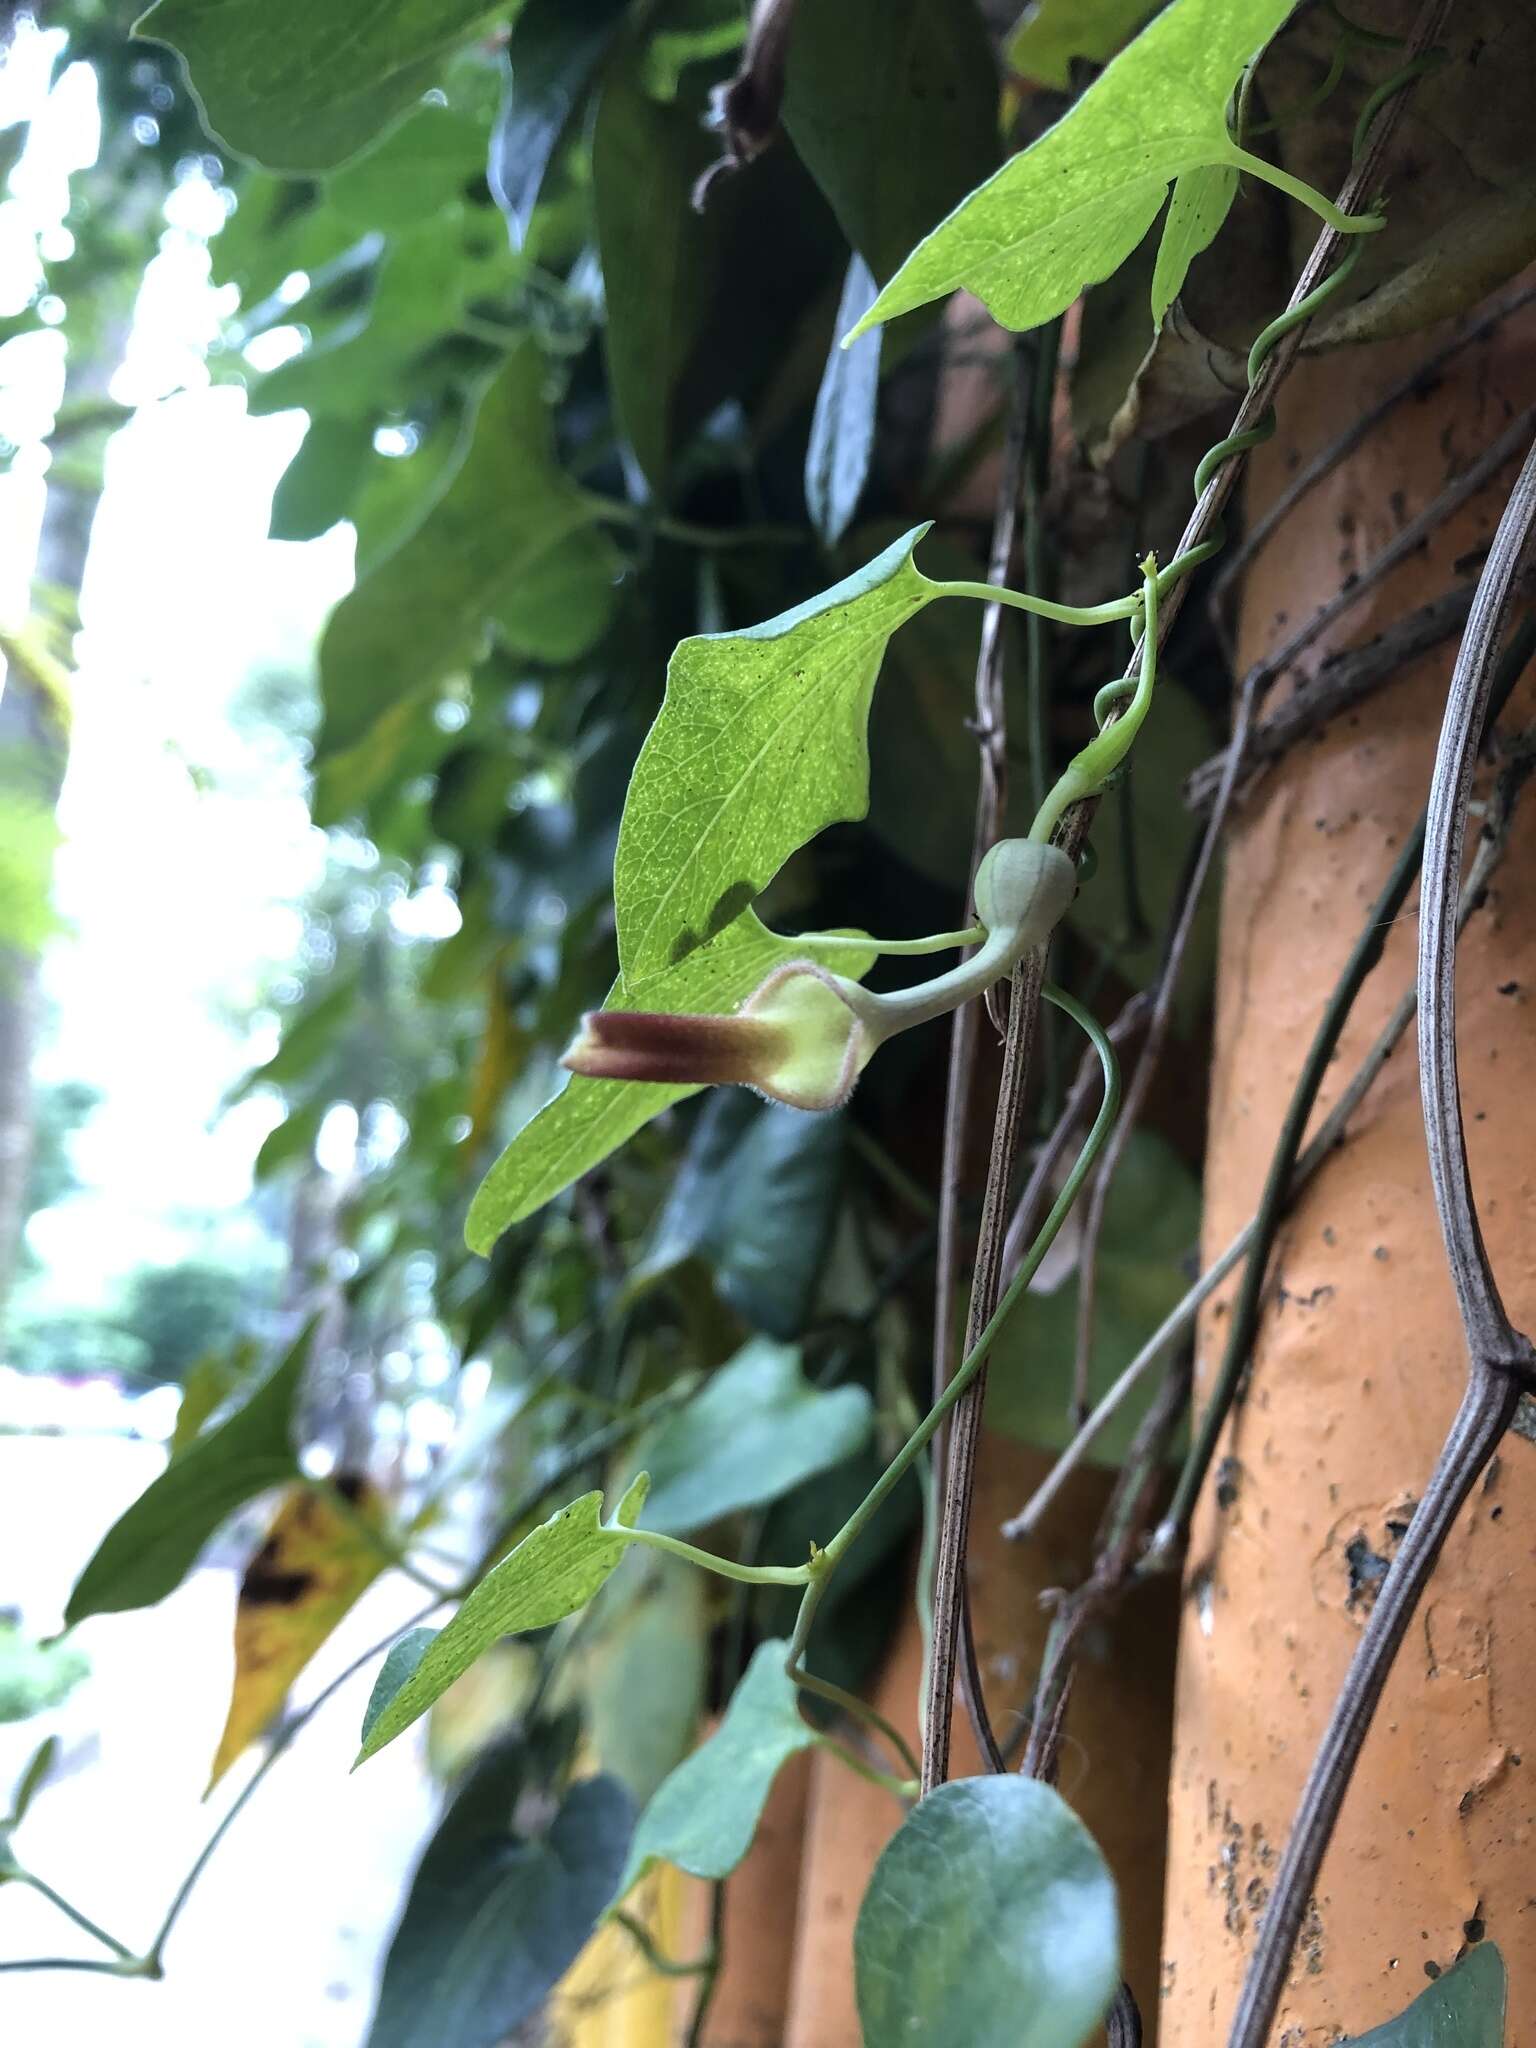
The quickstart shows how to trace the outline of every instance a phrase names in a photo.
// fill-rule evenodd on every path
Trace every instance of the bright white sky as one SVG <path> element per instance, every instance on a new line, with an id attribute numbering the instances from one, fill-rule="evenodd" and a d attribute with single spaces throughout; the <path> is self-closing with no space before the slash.
<path id="1" fill-rule="evenodd" d="M 64 797 L 55 904 L 70 927 L 44 963 L 57 1026 L 39 1064 L 42 1077 L 89 1080 L 107 1097 L 76 1148 L 88 1191 L 34 1221 L 31 1241 L 51 1269 L 41 1294 L 63 1306 L 99 1305 L 134 1265 L 178 1259 L 222 1232 L 225 1243 L 254 1227 L 233 1214 L 249 1191 L 251 1160 L 276 1113 L 255 1101 L 214 1125 L 222 1095 L 249 1064 L 253 1044 L 223 1020 L 293 957 L 303 928 L 297 902 L 321 873 L 326 842 L 308 823 L 300 765 L 284 747 L 241 740 L 227 718 L 231 695 L 254 669 L 308 666 L 320 620 L 351 580 L 350 529 L 301 547 L 265 539 L 271 492 L 303 429 L 302 414 L 250 420 L 237 388 L 211 389 L 200 351 L 227 310 L 208 282 L 204 239 L 223 215 L 217 193 L 197 178 L 177 190 L 114 396 L 141 409 L 112 443 L 83 599 L 73 749 Z M 97 138 L 91 75 L 77 66 L 58 80 L 0 208 L 0 311 L 27 304 L 36 282 L 35 236 L 57 250 L 69 170 L 93 159 Z M 23 444 L 12 475 L 0 482 L 0 602 L 9 618 L 23 616 L 47 457 L 37 444 L 57 403 L 61 355 L 52 335 L 0 348 L 0 430 Z M 25 32 L 0 76 L 0 121 L 38 108 L 46 82 L 46 34 Z"/>

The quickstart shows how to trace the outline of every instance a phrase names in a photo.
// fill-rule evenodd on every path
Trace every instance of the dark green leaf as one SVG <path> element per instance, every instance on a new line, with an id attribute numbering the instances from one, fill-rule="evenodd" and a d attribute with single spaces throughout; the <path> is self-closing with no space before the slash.
<path id="1" fill-rule="evenodd" d="M 357 744 L 380 715 L 472 661 L 496 608 L 520 593 L 527 601 L 545 576 L 567 576 L 559 544 L 590 523 L 590 512 L 581 494 L 556 466 L 542 390 L 542 362 L 531 341 L 514 348 L 473 417 L 467 453 L 452 482 L 417 529 L 339 605 L 326 630 L 320 654 L 324 722 L 322 752 L 333 753 Z M 594 550 L 607 545 L 593 532 Z"/>
<path id="2" fill-rule="evenodd" d="M 1450 1970 L 1430 1984 L 1401 2015 L 1363 2036 L 1352 2037 L 1340 2048 L 1503 2048 L 1505 2037 L 1507 1978 L 1500 1950 L 1492 1942 L 1475 1944 Z"/>
<path id="3" fill-rule="evenodd" d="M 642 1812 L 612 1902 L 617 1905 L 655 1862 L 667 1861 L 694 1875 L 712 1880 L 726 1877 L 747 1854 L 778 1770 L 794 1755 L 815 1743 L 817 1735 L 798 1713 L 795 1686 L 784 1671 L 788 1643 L 773 1639 L 759 1645 L 715 1733 L 665 1780 Z"/>
<path id="4" fill-rule="evenodd" d="M 889 278 L 916 242 L 992 170 L 998 159 L 998 74 L 983 22 L 973 0 L 800 0 L 790 41 L 783 120 L 794 145 L 829 200 L 847 237 L 880 282 Z"/>
<path id="5" fill-rule="evenodd" d="M 1099 1254 L 1095 1330 L 1089 1380 L 1090 1402 L 1101 1397 L 1188 1289 L 1186 1262 L 1198 1248 L 1200 1201 L 1198 1182 L 1167 1144 L 1153 1133 L 1137 1130 L 1129 1139 L 1107 1203 Z M 1044 1449 L 1061 1449 L 1074 1432 L 1069 1415 L 1079 1292 L 1075 1273 L 1049 1292 L 1028 1291 L 1007 1323 L 994 1350 L 986 1397 L 987 1423 Z M 1118 1466 L 1158 1387 L 1155 1373 L 1122 1406 L 1093 1443 L 1090 1456 L 1103 1465 Z"/>
<path id="6" fill-rule="evenodd" d="M 308 0 L 270 0 L 231 6 L 228 0 L 157 0 L 135 26 L 135 32 L 173 45 L 186 64 L 193 91 L 211 130 L 234 151 L 276 172 L 322 171 L 336 168 L 363 148 L 421 97 L 448 55 L 501 10 L 478 0 L 397 0 L 387 7 L 331 9 Z"/>
<path id="7" fill-rule="evenodd" d="M 558 666 L 575 660 L 592 648 L 607 629 L 615 607 L 620 564 L 616 552 L 603 534 L 586 526 L 563 539 L 539 564 L 537 574 L 515 584 L 495 606 L 493 617 L 501 637 L 515 653 Z"/>
<path id="8" fill-rule="evenodd" d="M 474 1196 L 466 1225 L 466 1238 L 472 1250 L 487 1253 L 502 1233 L 601 1161 L 664 1109 L 698 1091 L 690 1087 L 575 1078 L 514 1137 Z M 646 986 L 646 1008 L 682 1014 L 734 1011 L 773 968 L 795 958 L 818 958 L 814 939 L 787 939 L 771 934 L 750 911 L 714 939 Z M 867 971 L 874 954 L 840 950 L 820 956 L 839 973 L 858 976 Z M 634 1008 L 636 1004 L 622 978 L 609 992 L 606 1008 Z"/>
<path id="9" fill-rule="evenodd" d="M 300 1476 L 292 1439 L 292 1418 L 306 1363 L 311 1333 L 307 1328 L 277 1367 L 229 1418 L 188 1446 L 111 1527 L 77 1581 L 64 1614 L 70 1627 L 92 1615 L 151 1606 L 179 1586 L 207 1541 L 228 1516 L 257 1495 Z"/>
<path id="10" fill-rule="evenodd" d="M 368 1759 L 418 1718 L 490 1644 L 504 1636 L 547 1627 L 585 1606 L 614 1569 L 627 1548 L 624 1539 L 602 1527 L 602 1493 L 594 1491 L 566 1506 L 524 1538 L 471 1592 L 452 1619 L 413 1660 L 401 1659 L 399 1685 L 385 1698 L 381 1678 L 370 1700 L 358 1762 Z M 632 1527 L 645 1498 L 646 1482 L 643 1473 L 628 1489 L 614 1513 L 619 1524 Z"/>
<path id="11" fill-rule="evenodd" d="M 1119 1975 L 1119 1932 L 1114 1882 L 1095 1842 L 1059 1795 L 1036 1779 L 1000 1775 L 943 1784 L 911 1812 L 881 1855 L 860 1909 L 855 1938 L 857 2002 L 866 2048 L 893 2048 L 919 2039 L 926 2048 L 1076 2048 L 1093 2032 L 1115 1991 Z"/>
<path id="12" fill-rule="evenodd" d="M 699 1117 L 635 1278 L 643 1282 L 696 1255 L 710 1263 L 719 1295 L 750 1325 L 782 1340 L 797 1336 L 804 1324 L 829 1237 L 842 1148 L 842 1121 L 835 1115 L 811 1117 L 777 1104 L 759 1105 L 745 1091 L 720 1090 L 712 1096 Z"/>
<path id="13" fill-rule="evenodd" d="M 279 482 L 273 498 L 269 531 L 273 540 L 304 541 L 318 537 L 347 516 L 373 450 L 373 429 L 367 420 L 322 417 L 313 421 L 300 447 Z"/>
<path id="14" fill-rule="evenodd" d="M 617 0 L 586 0 L 575 8 L 566 0 L 528 0 L 515 19 L 508 49 L 509 75 L 491 146 L 488 172 L 491 188 L 517 243 L 524 239 L 550 163 L 623 13 Z"/>
<path id="15" fill-rule="evenodd" d="M 880 372 L 880 334 L 876 330 L 845 350 L 836 343 L 865 313 L 875 298 L 875 281 L 863 259 L 856 254 L 850 261 L 836 318 L 833 343 L 817 396 L 806 454 L 805 495 L 812 522 L 823 541 L 834 546 L 851 523 L 866 481 L 873 446 Z"/>
<path id="16" fill-rule="evenodd" d="M 642 474 L 658 495 L 665 491 L 672 453 L 672 419 L 679 379 L 707 303 L 714 240 L 713 227 L 691 208 L 692 187 L 714 152 L 698 122 L 698 108 L 684 101 L 661 105 L 644 91 L 638 35 L 629 35 L 617 46 L 602 75 L 592 144 L 595 211 L 607 311 L 605 342 L 613 404 Z"/>
<path id="17" fill-rule="evenodd" d="M 373 229 L 394 233 L 434 221 L 453 202 L 464 197 L 484 171 L 488 135 L 484 123 L 467 112 L 430 103 L 421 106 L 373 151 L 333 176 L 325 186 L 328 202 L 338 217 L 360 231 Z"/>
<path id="18" fill-rule="evenodd" d="M 934 587 L 912 563 L 913 549 L 927 528 L 919 526 L 850 577 L 779 617 L 740 632 L 705 635 L 682 641 L 670 659 L 664 703 L 637 759 L 624 811 L 615 860 L 614 891 L 621 969 L 633 994 L 737 919 L 790 855 L 830 822 L 863 816 L 868 802 L 867 722 L 873 689 L 888 638 L 934 597 Z"/>
<path id="19" fill-rule="evenodd" d="M 1225 220 L 1238 190 L 1238 173 L 1229 166 L 1213 165 L 1187 171 L 1176 180 L 1159 247 L 1151 294 L 1153 324 L 1160 324 L 1173 300 L 1178 296 L 1193 260 L 1211 244 Z"/>
<path id="20" fill-rule="evenodd" d="M 533 1840 L 510 1832 L 511 1805 L 520 1779 L 495 1760 L 474 1770 L 421 1861 L 385 1963 L 368 2048 L 496 2048 L 537 2009 L 583 1948 L 610 1893 L 629 1838 L 633 1812 L 628 1796 L 612 1777 L 589 1779 L 570 1787 L 546 1834 Z"/>
<path id="21" fill-rule="evenodd" d="M 1071 59 L 1078 58 L 1097 65 L 1107 61 L 1156 9 L 1161 0 L 1032 0 L 1004 45 L 1005 62 L 1013 73 L 1064 92 L 1071 84 Z"/>
<path id="22" fill-rule="evenodd" d="M 604 1770 L 618 1777 L 638 1803 L 646 1801 L 689 1751 L 703 1706 L 708 1675 L 707 1577 L 690 1563 L 668 1555 L 634 1551 L 604 1590 L 600 1619 L 579 1652 L 578 1681 L 593 1753 Z"/>
<path id="23" fill-rule="evenodd" d="M 855 1454 L 868 1439 L 873 1407 L 866 1389 L 850 1385 L 819 1392 L 804 1380 L 798 1349 L 757 1337 L 718 1370 L 700 1392 L 658 1426 L 635 1455 L 650 1473 L 651 1486 L 640 1525 L 673 1535 L 687 1533 L 729 1513 L 774 1501 L 809 1477 Z"/>
<path id="24" fill-rule="evenodd" d="M 972 193 L 911 253 L 864 320 L 867 327 L 963 287 L 978 295 L 1001 323 L 1017 331 L 1034 327 L 1066 310 L 1086 286 L 1111 274 L 1139 243 L 1157 215 L 1171 180 L 1202 166 L 1235 160 L 1226 125 L 1227 101 L 1243 68 L 1290 13 L 1294 0 L 1174 0 L 1107 69 L 1060 122 Z"/>
<path id="25" fill-rule="evenodd" d="M 60 1750 L 58 1735 L 48 1735 L 33 1753 L 16 1785 L 8 1818 L 10 1825 L 18 1825 L 25 1817 L 33 1801 L 52 1772 Z"/>

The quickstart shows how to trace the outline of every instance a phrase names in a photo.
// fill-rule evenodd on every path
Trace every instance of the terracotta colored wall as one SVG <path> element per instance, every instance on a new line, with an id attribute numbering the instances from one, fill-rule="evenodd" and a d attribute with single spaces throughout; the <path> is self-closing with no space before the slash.
<path id="1" fill-rule="evenodd" d="M 1428 1188 L 1411 1031 L 1358 1120 L 1358 1135 L 1325 1169 L 1284 1227 L 1248 1398 L 1229 1434 L 1224 1509 L 1207 1496 L 1193 1530 L 1180 1643 L 1167 1903 L 1164 2038 L 1182 2048 L 1222 2043 L 1253 1932 L 1316 1739 L 1357 1638 L 1378 1569 L 1430 1468 L 1463 1382 L 1462 1344 Z M 1406 1644 L 1327 1859 L 1275 2036 L 1287 2048 L 1311 2048 L 1392 2016 L 1483 1926 L 1512 1966 L 1512 2048 L 1536 2041 L 1536 1449 L 1514 1437 L 1465 1514 Z M 1295 754 L 1244 809 L 1232 835 L 1225 887 L 1206 1219 L 1206 1252 L 1215 1254 L 1252 1212 L 1295 1073 L 1325 997 L 1425 793 L 1453 648 L 1446 648 Z M 1287 523 L 1247 579 L 1242 659 L 1260 656 L 1388 541 L 1536 390 L 1536 338 L 1529 329 L 1467 351 L 1429 395 L 1409 403 Z M 1526 805 L 1487 910 L 1463 940 L 1459 978 L 1461 1059 L 1473 1173 L 1491 1254 L 1516 1323 L 1536 1319 L 1536 1152 L 1530 1119 L 1536 1073 L 1536 803 Z M 1283 391 L 1281 434 L 1254 463 L 1256 506 L 1414 360 L 1416 343 L 1304 364 Z M 1453 563 L 1489 539 L 1503 500 L 1495 491 L 1363 603 L 1336 644 L 1359 644 L 1454 581 Z M 1414 971 L 1412 902 L 1348 1029 L 1331 1087 L 1348 1075 Z M 1220 1358 L 1227 1309 L 1218 1302 L 1200 1328 L 1198 1369 L 1205 1384 Z"/>

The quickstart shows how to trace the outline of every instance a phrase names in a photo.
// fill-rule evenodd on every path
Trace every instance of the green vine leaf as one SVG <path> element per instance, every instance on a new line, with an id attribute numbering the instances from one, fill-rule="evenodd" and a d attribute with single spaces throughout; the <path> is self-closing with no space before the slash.
<path id="1" fill-rule="evenodd" d="M 973 192 L 917 246 L 849 337 L 963 286 L 981 298 L 1001 324 L 1019 332 L 1058 316 L 1090 285 L 1116 270 L 1152 226 L 1171 181 L 1202 167 L 1238 161 L 1226 125 L 1227 102 L 1242 70 L 1290 14 L 1294 0 L 1174 0 L 1111 64 L 1060 122 Z"/>
<path id="2" fill-rule="evenodd" d="M 602 1493 L 594 1491 L 578 1498 L 531 1532 L 470 1592 L 451 1621 L 419 1649 L 398 1644 L 381 1672 L 365 1712 L 362 1741 L 356 1763 L 365 1762 L 425 1712 L 491 1643 L 505 1636 L 548 1627 L 586 1605 L 617 1566 L 627 1546 L 625 1539 L 602 1526 Z M 622 1527 L 632 1527 L 645 1499 L 647 1480 L 643 1473 L 627 1489 L 614 1515 Z"/>
<path id="3" fill-rule="evenodd" d="M 1158 326 L 1182 287 L 1192 262 L 1214 241 L 1238 192 L 1238 172 L 1229 166 L 1212 165 L 1185 172 L 1176 180 L 1160 243 L 1151 291 L 1151 308 L 1154 325 Z"/>
<path id="4" fill-rule="evenodd" d="M 470 1249 L 487 1254 L 499 1236 L 603 1160 L 664 1109 L 698 1091 L 690 1086 L 594 1080 L 577 1076 L 525 1125 L 498 1159 L 472 1200 L 464 1232 Z M 868 971 L 875 953 L 842 948 L 818 950 L 814 938 L 788 939 L 770 933 L 750 910 L 712 941 L 651 982 L 644 991 L 647 1008 L 672 1013 L 730 1012 L 736 1009 L 774 967 L 794 959 L 819 959 L 839 973 L 857 977 Z M 638 1006 L 622 976 L 610 989 L 605 1008 L 630 1009 Z"/>
<path id="5" fill-rule="evenodd" d="M 235 153 L 276 172 L 311 173 L 334 169 L 352 157 L 417 102 L 434 81 L 440 64 L 478 28 L 505 11 L 480 0 L 401 0 L 387 7 L 331 9 L 305 0 L 261 0 L 261 4 L 231 6 L 228 0 L 159 0 L 135 24 L 134 33 L 171 44 L 186 64 L 192 91 L 211 131 Z"/>
<path id="6" fill-rule="evenodd" d="M 308 1355 L 311 1330 L 307 1327 L 280 1363 L 231 1416 L 187 1446 L 108 1531 L 74 1586 L 64 1613 L 67 1627 L 93 1615 L 152 1606 L 173 1591 L 190 1571 L 205 1543 L 231 1514 L 258 1495 L 301 1477 L 292 1440 L 293 1414 Z"/>
<path id="7" fill-rule="evenodd" d="M 1475 1944 L 1450 1970 L 1430 1984 L 1401 2015 L 1363 2036 L 1351 2037 L 1340 2048 L 1503 2048 L 1505 2038 L 1507 1979 L 1501 1953 L 1493 1942 Z"/>
<path id="8" fill-rule="evenodd" d="M 817 1742 L 817 1734 L 799 1714 L 796 1688 L 784 1669 L 788 1645 L 780 1639 L 761 1643 L 734 1693 L 718 1729 L 662 1783 L 641 1814 L 611 1905 L 616 1908 L 636 1883 L 658 1862 L 668 1862 L 698 1877 L 714 1881 L 728 1876 L 747 1854 L 778 1770 L 794 1755 Z"/>
<path id="9" fill-rule="evenodd" d="M 1037 1780 L 1001 1775 L 945 1783 L 912 1811 L 880 1857 L 860 1910 L 855 1936 L 857 2002 L 866 2048 L 894 2048 L 917 2038 L 928 2048 L 1076 2048 L 1096 2029 L 1120 1978 L 1118 1918 L 1113 1879 L 1094 1840 L 1058 1794 Z M 1006 1915 L 994 1911 L 998 1900 L 1007 1900 Z"/>
<path id="10" fill-rule="evenodd" d="M 635 1454 L 650 1474 L 650 1489 L 639 1525 L 680 1536 L 741 1509 L 765 1505 L 864 1448 L 872 1427 L 873 1407 L 868 1391 L 857 1385 L 818 1390 L 805 1381 L 799 1349 L 758 1337 L 714 1373 L 704 1388 L 660 1425 Z"/>
<path id="11" fill-rule="evenodd" d="M 583 1948 L 607 1899 L 630 1836 L 634 1810 L 621 1784 L 607 1775 L 575 1783 L 567 1791 L 546 1831 L 534 1837 L 514 1831 L 512 1816 L 530 1774 L 521 1746 L 495 1749 L 472 1767 L 423 1855 L 386 1958 L 367 2048 L 497 2048 L 537 2009 Z"/>
<path id="12" fill-rule="evenodd" d="M 685 639 L 671 656 L 664 702 L 638 757 L 625 804 L 615 858 L 614 891 L 621 969 L 632 997 L 733 923 L 792 853 L 829 823 L 861 817 L 869 805 L 868 716 L 876 677 L 889 636 L 933 599 L 937 589 L 911 559 L 926 524 L 897 540 L 867 566 L 805 603 L 754 628 Z"/>
<path id="13" fill-rule="evenodd" d="M 1075 58 L 1099 65 L 1107 61 L 1156 9 L 1160 0 L 1032 0 L 1004 43 L 1004 60 L 1010 72 L 1065 93 L 1071 85 L 1071 62 Z"/>
<path id="14" fill-rule="evenodd" d="M 514 601 L 524 619 L 546 592 L 552 603 L 570 584 L 570 538 L 579 532 L 595 558 L 607 559 L 608 542 L 591 526 L 591 507 L 555 463 L 539 350 L 527 339 L 512 349 L 466 430 L 465 451 L 454 479 L 413 534 L 359 583 L 334 611 L 321 644 L 322 755 L 336 754 L 359 743 L 383 714 L 472 663 L 482 641 L 487 618 Z"/>

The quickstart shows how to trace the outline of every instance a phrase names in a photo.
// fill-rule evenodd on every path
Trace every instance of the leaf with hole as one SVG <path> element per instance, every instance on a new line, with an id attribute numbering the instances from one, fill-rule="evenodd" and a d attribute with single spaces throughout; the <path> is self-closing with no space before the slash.
<path id="1" fill-rule="evenodd" d="M 1130 254 L 1154 222 L 1172 180 L 1204 166 L 1245 162 L 1226 130 L 1227 103 L 1241 72 L 1290 14 L 1294 0 L 1175 0 L 1112 62 L 1063 119 L 974 191 L 915 248 L 852 334 L 964 287 L 979 296 L 1002 324 L 1018 332 L 1060 315 L 1088 285 L 1106 277 Z"/>
<path id="2" fill-rule="evenodd" d="M 1006 66 L 1019 76 L 1064 92 L 1071 86 L 1071 64 L 1075 58 L 1094 65 L 1106 62 L 1157 8 L 1160 0 L 1031 0 L 1003 45 Z"/>
<path id="3" fill-rule="evenodd" d="M 635 1453 L 650 1474 L 650 1488 L 639 1526 L 681 1535 L 741 1509 L 765 1505 L 863 1448 L 872 1426 L 872 1399 L 862 1386 L 815 1389 L 804 1379 L 799 1349 L 760 1336 L 714 1373 L 701 1391 L 659 1425 Z"/>
<path id="4" fill-rule="evenodd" d="M 760 1644 L 735 1691 L 717 1730 L 662 1783 L 641 1814 L 611 1903 L 616 1907 L 654 1864 L 667 1861 L 695 1876 L 716 1881 L 727 1876 L 747 1854 L 776 1776 L 787 1760 L 819 1739 L 797 1710 L 797 1689 L 784 1670 L 788 1643 L 773 1639 Z"/>
<path id="5" fill-rule="evenodd" d="M 637 759 L 621 821 L 613 875 L 621 969 L 633 995 L 735 921 L 791 854 L 829 823 L 863 816 L 869 800 L 867 725 L 872 695 L 887 640 L 937 593 L 911 559 L 925 525 L 903 536 L 865 567 L 797 607 L 753 628 L 684 639 L 670 659 L 664 702 Z"/>
<path id="6" fill-rule="evenodd" d="M 134 33 L 170 44 L 183 58 L 196 100 L 212 132 L 233 150 L 270 170 L 292 173 L 333 170 L 364 148 L 419 100 L 451 53 L 500 11 L 481 0 L 397 0 L 397 4 L 363 9 L 316 6 L 312 0 L 261 0 L 261 4 L 229 6 L 229 0 L 158 0 L 135 24 Z"/>
<path id="7" fill-rule="evenodd" d="M 911 1812 L 880 1856 L 859 1912 L 855 1935 L 856 1998 L 866 2048 L 889 2048 L 918 2039 L 928 2048 L 1079 2048 L 1101 2021 L 1119 1980 L 1119 1928 L 1114 1881 L 1094 1840 L 1059 1795 L 1039 1781 L 1006 1774 L 944 1783 Z"/>
<path id="8" fill-rule="evenodd" d="M 524 1126 L 498 1159 L 473 1199 L 465 1228 L 470 1249 L 486 1254 L 500 1235 L 603 1160 L 664 1109 L 698 1091 L 690 1086 L 609 1081 L 577 1076 Z M 844 975 L 861 976 L 873 961 L 874 953 L 837 947 L 818 954 L 815 938 L 785 939 L 768 931 L 750 911 L 709 943 L 646 986 L 645 1007 L 675 1014 L 734 1011 L 774 967 L 794 959 L 817 958 Z M 638 1006 L 622 976 L 610 991 L 604 1007 L 629 1010 Z"/>
<path id="9" fill-rule="evenodd" d="M 1504 2048 L 1508 1976 L 1498 1946 L 1486 1941 L 1471 1947 L 1458 1962 L 1421 1992 L 1403 2014 L 1362 2036 L 1351 2036 L 1339 2048 Z"/>
<path id="10" fill-rule="evenodd" d="M 307 1327 L 280 1363 L 233 1414 L 190 1444 L 111 1527 L 77 1580 L 64 1613 L 69 1627 L 95 1614 L 124 1611 L 156 1604 L 183 1582 L 205 1544 L 228 1517 L 256 1496 L 300 1477 L 292 1436 L 294 1413 L 308 1355 L 311 1332 Z"/>
<path id="11" fill-rule="evenodd" d="M 545 1832 L 531 1835 L 514 1830 L 513 1811 L 528 1778 L 522 1754 L 497 1750 L 472 1767 L 419 1864 L 386 1958 L 367 2048 L 493 2048 L 518 2032 L 571 1965 L 591 1934 L 621 1865 L 633 1822 L 633 1807 L 622 1786 L 610 1776 L 584 1780 L 568 1788 Z"/>
<path id="12" fill-rule="evenodd" d="M 400 1679 L 391 1693 L 382 1691 L 389 1664 L 376 1684 L 366 1712 L 358 1763 L 365 1761 L 417 1719 L 490 1644 L 505 1636 L 548 1627 L 585 1606 L 617 1566 L 627 1546 L 623 1537 L 602 1526 L 602 1493 L 595 1491 L 580 1497 L 538 1526 L 479 1582 L 447 1625 L 434 1636 L 407 1670 L 404 1658 L 396 1668 Z M 629 1486 L 614 1514 L 620 1526 L 633 1526 L 645 1498 L 646 1478 L 643 1473 Z"/>

